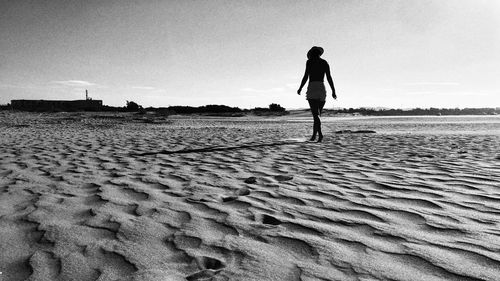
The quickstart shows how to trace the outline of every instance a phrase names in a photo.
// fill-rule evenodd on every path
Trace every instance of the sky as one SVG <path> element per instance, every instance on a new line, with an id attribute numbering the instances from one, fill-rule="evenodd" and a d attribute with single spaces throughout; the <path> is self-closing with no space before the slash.
<path id="1" fill-rule="evenodd" d="M 329 62 L 338 98 L 333 101 L 329 87 L 326 107 L 389 107 L 394 108 L 435 107 L 500 107 L 500 1 L 496 0 L 282 0 L 213 0 L 143 1 L 115 0 L 98 1 L 94 0 L 0 0 L 0 104 L 7 104 L 13 99 L 85 99 L 85 88 L 92 98 L 102 100 L 105 105 L 123 106 L 131 100 L 145 107 L 154 106 L 222 104 L 244 108 L 265 107 L 271 103 L 277 103 L 287 108 L 304 108 L 308 106 L 304 94 L 299 96 L 296 92 L 304 73 L 307 51 L 313 46 L 322 46 L 325 51 L 322 57 Z"/>

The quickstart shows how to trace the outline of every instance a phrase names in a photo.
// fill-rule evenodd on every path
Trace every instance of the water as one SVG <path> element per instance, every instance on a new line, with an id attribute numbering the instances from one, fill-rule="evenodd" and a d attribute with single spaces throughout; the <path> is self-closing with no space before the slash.
<path id="1" fill-rule="evenodd" d="M 324 126 L 337 128 L 339 130 L 373 130 L 379 133 L 406 133 L 410 134 L 414 133 L 423 134 L 470 134 L 493 135 L 500 135 L 500 115 L 493 116 L 401 116 L 379 117 L 323 117 L 322 122 Z M 292 122 L 312 122 L 312 117 L 297 117 L 286 120 Z"/>

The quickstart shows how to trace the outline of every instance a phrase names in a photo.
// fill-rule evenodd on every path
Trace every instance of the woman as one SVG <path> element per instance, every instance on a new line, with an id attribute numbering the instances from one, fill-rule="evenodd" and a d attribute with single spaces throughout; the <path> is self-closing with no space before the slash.
<path id="1" fill-rule="evenodd" d="M 326 60 L 320 58 L 324 51 L 321 47 L 314 46 L 308 51 L 307 56 L 308 60 L 307 60 L 305 72 L 300 86 L 297 92 L 299 95 L 303 87 L 309 78 L 309 83 L 307 89 L 306 96 L 314 119 L 313 134 L 310 140 L 313 141 L 316 139 L 317 134 L 318 138 L 317 142 L 321 142 L 323 138 L 321 127 L 320 115 L 325 104 L 326 96 L 326 91 L 324 81 L 325 73 L 332 92 L 332 98 L 337 99 L 329 66 Z"/>

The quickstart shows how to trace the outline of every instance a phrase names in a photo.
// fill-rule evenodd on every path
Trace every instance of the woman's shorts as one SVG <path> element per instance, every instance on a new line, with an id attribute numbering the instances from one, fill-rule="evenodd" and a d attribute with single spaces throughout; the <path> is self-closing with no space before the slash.
<path id="1" fill-rule="evenodd" d="M 325 101 L 326 99 L 326 91 L 324 83 L 319 81 L 310 81 L 308 85 L 307 91 L 306 94 L 306 99 L 311 100 L 309 99 L 316 100 Z"/>

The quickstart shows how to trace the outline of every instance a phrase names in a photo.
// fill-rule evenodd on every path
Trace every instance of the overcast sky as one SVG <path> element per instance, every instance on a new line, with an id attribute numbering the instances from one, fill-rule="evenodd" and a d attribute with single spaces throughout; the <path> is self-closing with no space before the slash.
<path id="1" fill-rule="evenodd" d="M 295 93 L 304 72 L 307 51 L 313 44 L 325 48 L 323 58 L 329 62 L 339 98 L 333 103 L 329 91 L 327 107 L 338 106 L 343 107 L 378 106 L 403 108 L 414 107 L 500 107 L 500 0 L 374 0 L 284 1 L 230 0 L 128 1 L 56 0 L 44 1 L 0 0 L 0 104 L 8 103 L 12 99 L 82 99 L 86 88 L 93 99 L 102 99 L 106 105 L 125 105 L 125 100 L 132 100 L 144 106 L 223 104 L 248 108 L 278 103 L 287 108 L 308 107 L 304 97 Z"/>

